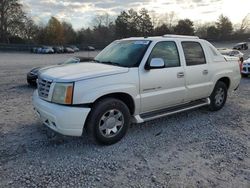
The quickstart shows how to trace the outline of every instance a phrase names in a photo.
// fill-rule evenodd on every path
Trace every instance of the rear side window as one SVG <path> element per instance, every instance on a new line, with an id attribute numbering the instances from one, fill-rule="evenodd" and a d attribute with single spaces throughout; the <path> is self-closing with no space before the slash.
<path id="1" fill-rule="evenodd" d="M 152 58 L 159 58 L 163 59 L 164 63 L 165 63 L 165 67 L 176 67 L 180 66 L 180 62 L 179 55 L 175 42 L 171 41 L 165 41 L 161 42 L 158 42 L 154 47 L 149 57 L 148 62 L 150 62 Z"/>
<path id="2" fill-rule="evenodd" d="M 186 63 L 187 66 L 193 66 L 197 65 L 206 64 L 206 60 L 205 57 L 204 52 L 200 44 L 201 43 L 195 42 L 182 42 L 182 45 L 184 52 Z"/>

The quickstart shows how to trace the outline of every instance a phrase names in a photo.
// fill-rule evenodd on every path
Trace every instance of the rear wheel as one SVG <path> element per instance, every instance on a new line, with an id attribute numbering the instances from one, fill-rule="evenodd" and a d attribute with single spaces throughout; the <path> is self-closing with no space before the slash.
<path id="1" fill-rule="evenodd" d="M 117 142 L 122 139 L 125 135 L 129 126 L 130 122 L 130 113 L 128 108 L 122 101 L 112 98 L 107 98 L 97 102 L 94 106 L 88 118 L 87 123 L 87 127 L 86 125 L 88 135 L 92 141 L 107 145 L 113 144 Z"/>
<path id="2" fill-rule="evenodd" d="M 209 98 L 210 98 L 210 102 L 211 102 L 209 106 L 209 109 L 212 111 L 217 111 L 221 109 L 224 105 L 226 101 L 227 97 L 227 87 L 224 82 L 218 81 L 216 84 L 214 89 L 212 93 Z"/>

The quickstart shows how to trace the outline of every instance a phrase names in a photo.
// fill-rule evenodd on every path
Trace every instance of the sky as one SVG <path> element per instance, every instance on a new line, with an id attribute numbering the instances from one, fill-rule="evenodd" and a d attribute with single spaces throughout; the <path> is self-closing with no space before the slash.
<path id="1" fill-rule="evenodd" d="M 162 15 L 174 11 L 178 19 L 188 18 L 197 23 L 213 22 L 217 20 L 218 16 L 222 14 L 230 18 L 233 24 L 238 24 L 249 13 L 250 15 L 250 0 L 180 0 L 21 0 L 26 11 L 37 22 L 45 24 L 51 16 L 55 16 L 58 20 L 71 22 L 74 28 L 77 29 L 91 27 L 91 23 L 96 14 L 100 14 L 107 13 L 114 17 L 118 15 L 122 11 L 132 8 L 138 11 L 142 8 L 146 8 L 150 12 L 154 12 L 154 14 Z"/>

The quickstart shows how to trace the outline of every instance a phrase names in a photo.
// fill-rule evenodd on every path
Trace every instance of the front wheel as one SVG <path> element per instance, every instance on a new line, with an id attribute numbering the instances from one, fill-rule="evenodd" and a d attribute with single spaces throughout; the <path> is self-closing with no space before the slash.
<path id="1" fill-rule="evenodd" d="M 92 141 L 107 145 L 113 144 L 117 142 L 122 139 L 125 135 L 130 124 L 130 113 L 128 108 L 122 101 L 112 98 L 107 98 L 97 102 L 93 107 L 93 108 L 87 120 L 87 124 L 86 126 L 88 135 Z"/>
<path id="2" fill-rule="evenodd" d="M 220 82 L 217 82 L 213 91 L 209 98 L 210 98 L 210 102 L 209 109 L 212 111 L 217 111 L 221 109 L 224 105 L 226 101 L 227 97 L 227 87 L 224 82 L 218 81 Z"/>

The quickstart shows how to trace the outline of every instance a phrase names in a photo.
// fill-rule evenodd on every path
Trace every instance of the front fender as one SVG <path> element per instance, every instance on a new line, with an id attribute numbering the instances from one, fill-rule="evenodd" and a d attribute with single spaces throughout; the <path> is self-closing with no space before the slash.
<path id="1" fill-rule="evenodd" d="M 73 104 L 77 105 L 82 104 L 87 104 L 94 103 L 96 100 L 105 95 L 117 93 L 122 93 L 130 95 L 132 98 L 136 107 L 135 112 L 139 111 L 140 105 L 139 84 L 138 73 L 136 70 L 132 73 L 125 75 L 115 75 L 86 80 L 75 82 L 73 101 Z"/>

